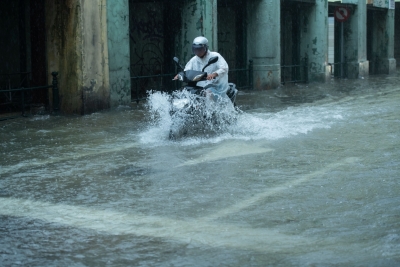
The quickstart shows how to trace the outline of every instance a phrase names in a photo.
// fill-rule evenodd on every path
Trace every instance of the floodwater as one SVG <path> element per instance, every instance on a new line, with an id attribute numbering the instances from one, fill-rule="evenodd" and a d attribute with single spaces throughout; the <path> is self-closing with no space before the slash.
<path id="1" fill-rule="evenodd" d="M 169 140 L 163 116 L 154 116 L 142 105 L 80 117 L 36 116 L 0 122 L 0 266 L 400 266 L 400 73 L 388 76 L 376 76 L 355 80 L 333 80 L 327 83 L 290 86 L 264 92 L 249 91 L 240 93 L 237 99 L 241 111 L 236 122 L 219 134 L 180 138 L 174 141 Z"/>

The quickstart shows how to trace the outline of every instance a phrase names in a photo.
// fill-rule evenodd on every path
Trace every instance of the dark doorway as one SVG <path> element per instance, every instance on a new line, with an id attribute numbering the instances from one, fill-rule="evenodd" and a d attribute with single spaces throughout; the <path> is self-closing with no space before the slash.
<path id="1" fill-rule="evenodd" d="M 394 43 L 395 41 L 394 52 L 394 57 L 396 60 L 397 66 L 400 66 L 400 47 L 397 45 L 395 45 L 400 43 L 400 2 L 396 2 L 395 5 L 395 38 Z"/>
<path id="2" fill-rule="evenodd" d="M 335 17 L 335 13 L 338 8 L 343 7 L 347 8 L 351 13 L 353 9 L 351 5 L 343 5 L 339 3 L 329 3 L 328 14 L 328 51 L 328 65 L 332 76 L 338 78 L 348 78 L 347 65 L 347 58 L 345 54 L 346 44 L 346 40 L 351 32 L 349 22 L 347 21 L 338 21 Z"/>
<path id="3" fill-rule="evenodd" d="M 282 83 L 300 80 L 300 73 L 299 68 L 294 67 L 300 65 L 300 35 L 301 15 L 299 11 L 302 4 L 296 2 L 288 1 L 283 1 L 281 7 L 281 79 Z"/>
<path id="4" fill-rule="evenodd" d="M 385 32 L 381 29 L 385 29 L 385 24 L 387 19 L 387 15 L 388 9 L 378 8 L 368 4 L 367 13 L 367 59 L 369 62 L 369 70 L 370 74 L 378 74 L 382 73 L 382 58 L 387 58 L 387 51 L 384 45 L 382 47 L 382 43 L 386 44 L 387 39 L 382 32 Z"/>
<path id="5" fill-rule="evenodd" d="M 30 105 L 40 105 L 47 106 L 48 102 L 47 97 L 47 89 L 45 89 L 11 92 L 1 92 L 3 90 L 41 86 L 46 85 L 47 81 L 45 35 L 45 23 L 44 0 L 20 0 L 16 1 L 0 1 L 0 38 L 2 41 L 0 45 L 0 113 L 7 113 L 21 110 L 26 108 Z M 23 105 L 21 100 L 23 97 L 24 100 Z"/>
<path id="6" fill-rule="evenodd" d="M 132 80 L 132 98 L 138 98 L 145 97 L 148 90 L 162 90 L 167 91 L 172 86 L 171 81 L 171 77 L 160 77 L 162 75 L 175 73 L 175 66 L 172 59 L 177 53 L 176 49 L 177 45 L 176 35 L 181 31 L 181 13 L 182 1 L 148 0 L 129 0 L 130 16 L 130 53 L 131 63 L 130 67 L 131 77 L 138 77 Z"/>
<path id="7" fill-rule="evenodd" d="M 247 40 L 246 7 L 247 5 L 245 0 L 232 1 L 226 0 L 218 0 L 218 51 L 225 59 L 229 66 L 229 80 L 234 83 L 239 87 L 247 85 L 247 72 L 240 70 L 248 68 L 247 56 L 246 53 L 247 49 L 246 46 Z"/>

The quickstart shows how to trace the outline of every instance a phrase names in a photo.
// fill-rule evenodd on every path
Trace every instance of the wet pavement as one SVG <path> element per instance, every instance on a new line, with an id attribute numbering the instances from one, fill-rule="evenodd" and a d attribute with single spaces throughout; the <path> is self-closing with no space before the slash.
<path id="1" fill-rule="evenodd" d="M 35 116 L 0 122 L 0 266 L 290 266 L 400 266 L 400 85 L 400 74 L 368 77 L 356 80 L 333 80 L 325 84 L 290 85 L 266 92 L 242 91 L 236 100 L 242 112 L 236 123 L 223 132 L 212 135 L 187 136 L 177 141 L 169 140 L 164 115 L 152 116 L 145 103 L 81 117 L 71 116 Z"/>

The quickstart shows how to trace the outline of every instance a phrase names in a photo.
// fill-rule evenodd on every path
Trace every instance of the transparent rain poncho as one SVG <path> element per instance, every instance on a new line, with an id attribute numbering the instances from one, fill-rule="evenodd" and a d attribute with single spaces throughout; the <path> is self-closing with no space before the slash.
<path id="1" fill-rule="evenodd" d="M 209 74 L 213 73 L 217 73 L 218 75 L 212 82 L 214 86 L 208 89 L 214 94 L 221 95 L 225 94 L 229 87 L 228 82 L 228 74 L 229 68 L 227 63 L 223 57 L 217 52 L 207 51 L 206 55 L 202 58 L 195 56 L 190 59 L 186 65 L 184 70 L 194 70 L 201 71 L 208 62 L 211 57 L 217 56 L 219 61 L 207 67 L 204 71 Z"/>

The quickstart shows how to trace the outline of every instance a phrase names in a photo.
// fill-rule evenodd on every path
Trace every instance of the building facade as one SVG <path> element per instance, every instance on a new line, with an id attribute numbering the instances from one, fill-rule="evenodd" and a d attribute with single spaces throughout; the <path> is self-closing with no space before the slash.
<path id="1" fill-rule="evenodd" d="M 259 90 L 275 88 L 286 82 L 324 82 L 333 76 L 353 79 L 374 74 L 390 74 L 396 72 L 396 58 L 400 57 L 400 51 L 395 45 L 395 40 L 400 39 L 400 19 L 394 15 L 398 6 L 395 0 L 282 0 L 278 1 L 262 0 L 169 0 L 19 0 L 1 4 L 0 29 L 4 41 L 1 45 L 0 73 L 30 73 L 31 84 L 51 83 L 51 71 L 58 71 L 60 111 L 67 114 L 85 114 L 122 105 L 129 105 L 134 98 L 138 99 L 148 90 L 160 85 L 166 87 L 174 86 L 165 79 L 155 79 L 139 80 L 138 77 L 171 74 L 176 71 L 171 59 L 176 55 L 184 64 L 191 56 L 191 41 L 200 34 L 208 38 L 211 50 L 220 52 L 226 58 L 231 70 L 248 68 L 251 60 L 253 88 Z M 36 98 L 52 107 L 52 90 L 39 92 Z M 230 75 L 235 83 L 250 73 L 245 71 Z"/>

